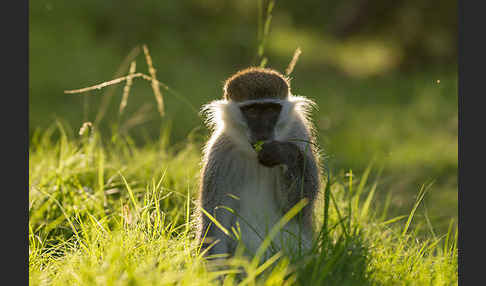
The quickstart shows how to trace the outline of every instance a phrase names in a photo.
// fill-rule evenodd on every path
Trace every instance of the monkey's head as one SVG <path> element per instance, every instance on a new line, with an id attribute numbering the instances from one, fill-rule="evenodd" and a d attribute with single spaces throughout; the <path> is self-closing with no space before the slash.
<path id="1" fill-rule="evenodd" d="M 288 98 L 290 91 L 289 80 L 277 71 L 270 69 L 252 67 L 245 69 L 238 72 L 226 80 L 224 87 L 224 98 L 233 101 L 238 102 L 268 98 L 269 99 L 284 99 Z"/>
<path id="2" fill-rule="evenodd" d="M 277 71 L 271 69 L 257 68 L 253 67 L 238 72 L 226 80 L 224 87 L 224 98 L 229 101 L 236 103 L 239 108 L 244 121 L 249 142 L 252 145 L 260 141 L 266 141 L 275 139 L 275 128 L 282 110 L 282 102 L 288 99 L 290 93 L 289 80 Z"/>
<path id="3" fill-rule="evenodd" d="M 240 71 L 230 77 L 225 81 L 223 90 L 224 94 L 222 100 L 215 100 L 203 106 L 202 114 L 206 115 L 206 124 L 218 134 L 224 133 L 232 138 L 232 141 L 253 156 L 255 153 L 252 147 L 260 141 L 285 140 L 292 138 L 302 137 L 306 130 L 311 127 L 308 118 L 309 111 L 314 104 L 313 101 L 301 96 L 296 96 L 291 93 L 289 79 L 277 71 L 271 69 L 251 67 Z M 301 129 L 295 126 L 303 126 Z"/>

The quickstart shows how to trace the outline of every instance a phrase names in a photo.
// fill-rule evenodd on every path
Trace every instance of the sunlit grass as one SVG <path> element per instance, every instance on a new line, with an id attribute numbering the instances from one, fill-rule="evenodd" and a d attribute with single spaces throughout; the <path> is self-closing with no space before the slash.
<path id="1" fill-rule="evenodd" d="M 279 254 L 266 262 L 252 263 L 252 257 L 237 257 L 226 262 L 224 267 L 208 264 L 198 253 L 198 247 L 193 237 L 192 213 L 197 192 L 201 142 L 189 140 L 178 146 L 169 146 L 165 137 L 138 148 L 129 137 L 114 133 L 110 140 L 102 140 L 96 130 L 87 132 L 80 136 L 69 127 L 59 124 L 46 131 L 36 133 L 29 148 L 29 278 L 31 285 L 216 285 L 222 280 L 228 285 L 424 285 L 457 285 L 457 232 L 453 223 L 447 233 L 438 232 L 424 239 L 417 236 L 420 226 L 425 225 L 418 199 L 415 213 L 409 210 L 398 217 L 390 217 L 384 207 L 377 207 L 375 200 L 376 188 L 381 182 L 371 167 L 362 174 L 342 175 L 331 169 L 330 183 L 325 180 L 316 210 L 319 238 L 312 253 L 291 257 Z M 328 189 L 329 215 L 324 228 L 324 189 Z"/>

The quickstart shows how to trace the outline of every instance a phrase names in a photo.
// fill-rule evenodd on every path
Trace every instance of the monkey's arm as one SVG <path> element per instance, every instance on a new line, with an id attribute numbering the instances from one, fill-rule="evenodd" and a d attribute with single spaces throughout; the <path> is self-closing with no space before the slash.
<path id="1" fill-rule="evenodd" d="M 204 163 L 202 174 L 200 189 L 200 207 L 210 214 L 227 230 L 231 233 L 231 227 L 234 222 L 234 217 L 228 210 L 221 207 L 222 206 L 228 207 L 238 212 L 238 201 L 228 195 L 232 188 L 231 178 L 227 174 L 231 168 L 231 159 L 228 153 L 231 148 L 223 138 L 214 143 L 210 151 L 210 155 Z M 216 240 L 220 240 L 206 254 L 221 254 L 231 252 L 234 243 L 231 237 L 215 225 L 208 216 L 201 211 L 200 214 L 200 222 L 198 238 L 203 244 L 202 249 L 206 248 Z"/>
<path id="2" fill-rule="evenodd" d="M 309 199 L 308 205 L 303 210 L 305 218 L 310 219 L 311 206 L 318 192 L 319 186 L 319 171 L 317 163 L 311 150 L 304 150 L 300 149 L 298 145 L 290 142 L 272 141 L 263 144 L 262 149 L 258 155 L 259 162 L 264 166 L 271 167 L 282 164 L 287 167 L 283 175 L 285 197 L 283 209 L 286 212 L 303 198 Z"/>

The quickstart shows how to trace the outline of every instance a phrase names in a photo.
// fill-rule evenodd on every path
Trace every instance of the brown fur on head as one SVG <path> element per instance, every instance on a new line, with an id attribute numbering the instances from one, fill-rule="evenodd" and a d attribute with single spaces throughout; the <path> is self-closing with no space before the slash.
<path id="1" fill-rule="evenodd" d="M 224 99 L 228 100 L 239 101 L 251 100 L 265 98 L 286 99 L 290 92 L 289 78 L 287 78 L 277 71 L 266 68 L 252 67 L 245 69 L 238 72 L 226 80 L 224 87 Z"/>

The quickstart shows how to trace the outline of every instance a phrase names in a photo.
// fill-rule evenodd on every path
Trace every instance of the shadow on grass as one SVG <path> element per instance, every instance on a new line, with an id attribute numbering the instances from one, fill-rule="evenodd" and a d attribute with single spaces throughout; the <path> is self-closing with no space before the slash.
<path id="1" fill-rule="evenodd" d="M 318 249 L 314 250 L 313 254 L 309 254 L 292 260 L 291 265 L 295 267 L 296 283 L 302 285 L 372 285 L 368 273 L 369 251 L 363 240 L 362 235 L 358 233 L 349 235 L 343 235 L 336 239 L 330 237 L 326 237 L 319 241 Z"/>

